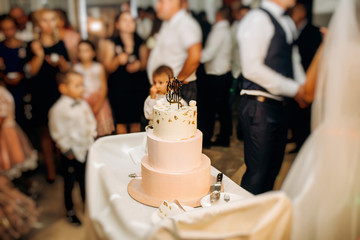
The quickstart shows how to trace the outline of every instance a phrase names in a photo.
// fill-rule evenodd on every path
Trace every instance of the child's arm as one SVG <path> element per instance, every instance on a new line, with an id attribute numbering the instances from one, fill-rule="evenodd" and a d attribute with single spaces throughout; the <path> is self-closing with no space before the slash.
<path id="1" fill-rule="evenodd" d="M 150 89 L 150 98 L 152 99 L 156 99 L 156 95 L 158 91 L 158 90 L 155 86 L 154 84 Z"/>
<path id="2" fill-rule="evenodd" d="M 70 120 L 65 118 L 66 114 L 60 111 L 66 111 L 66 109 L 62 109 L 56 108 L 58 109 L 51 109 L 49 112 L 49 128 L 50 134 L 52 138 L 63 154 L 64 154 L 68 153 L 71 149 L 71 147 L 68 136 L 65 134 L 68 133 L 68 129 L 64 123 Z"/>
<path id="3" fill-rule="evenodd" d="M 60 55 L 59 59 L 59 63 L 58 66 L 60 70 L 61 71 L 63 72 L 69 69 L 70 68 L 70 64 L 69 63 L 65 58 L 64 56 Z"/>
<path id="4" fill-rule="evenodd" d="M 101 108 L 107 95 L 108 90 L 107 86 L 107 82 L 106 75 L 104 68 L 101 64 L 100 77 L 100 98 L 93 107 L 92 110 L 94 114 L 97 114 Z"/>

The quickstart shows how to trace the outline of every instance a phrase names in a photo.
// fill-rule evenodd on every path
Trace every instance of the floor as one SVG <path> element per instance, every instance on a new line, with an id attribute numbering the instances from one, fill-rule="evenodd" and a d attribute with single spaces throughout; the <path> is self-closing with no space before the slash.
<path id="1" fill-rule="evenodd" d="M 53 184 L 49 184 L 45 182 L 42 176 L 35 176 L 37 182 L 39 182 L 42 189 L 38 199 L 38 204 L 40 207 L 41 212 L 39 222 L 31 232 L 22 239 L 37 240 L 42 240 L 46 239 L 57 240 L 85 239 L 85 227 L 74 227 L 68 224 L 64 217 L 65 210 L 63 202 L 63 196 L 62 189 L 63 181 L 59 175 Z M 229 148 L 219 147 L 213 147 L 210 149 L 204 149 L 204 153 L 211 159 L 212 165 L 231 178 L 235 183 L 240 183 L 241 178 L 245 171 L 244 157 L 243 152 L 243 142 L 236 139 L 236 134 L 233 134 L 230 147 Z M 286 148 L 286 152 L 283 164 L 279 175 L 275 184 L 274 189 L 279 189 L 296 155 L 286 153 L 294 148 L 294 143 L 289 143 Z M 81 221 L 83 214 L 81 213 L 82 205 L 80 199 L 80 194 L 78 188 L 74 192 L 76 211 L 78 214 Z M 236 118 L 234 114 L 234 122 L 236 125 Z M 214 130 L 218 129 L 217 125 Z"/>

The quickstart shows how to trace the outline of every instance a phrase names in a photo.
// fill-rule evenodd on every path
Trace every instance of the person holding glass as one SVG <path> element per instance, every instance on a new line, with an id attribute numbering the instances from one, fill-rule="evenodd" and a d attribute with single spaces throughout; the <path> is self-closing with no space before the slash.
<path id="1" fill-rule="evenodd" d="M 33 114 L 33 122 L 39 133 L 40 137 L 40 144 L 47 169 L 47 181 L 54 182 L 56 174 L 54 160 L 53 143 L 50 136 L 48 128 L 48 112 L 50 108 L 60 96 L 56 81 L 56 74 L 61 71 L 65 71 L 70 67 L 68 62 L 69 58 L 63 41 L 60 40 L 56 25 L 56 12 L 52 10 L 44 8 L 39 10 L 34 13 L 35 27 L 35 40 L 30 43 L 28 50 L 28 61 L 25 67 L 25 71 L 31 78 L 29 84 L 32 92 Z"/>
<path id="2" fill-rule="evenodd" d="M 116 130 L 118 134 L 130 132 L 139 132 L 141 128 L 142 107 L 148 91 L 148 82 L 144 71 L 146 66 L 146 55 L 147 51 L 142 39 L 135 33 L 136 26 L 135 19 L 131 16 L 130 12 L 125 11 L 120 13 L 115 20 L 116 34 L 113 38 L 105 43 L 104 51 L 104 58 L 103 63 L 109 75 L 108 82 L 109 98 L 116 122 Z"/>

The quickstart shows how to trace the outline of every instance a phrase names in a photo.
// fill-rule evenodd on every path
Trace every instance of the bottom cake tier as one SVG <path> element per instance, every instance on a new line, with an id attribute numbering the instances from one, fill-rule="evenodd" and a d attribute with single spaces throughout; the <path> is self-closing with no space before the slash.
<path id="1" fill-rule="evenodd" d="M 192 201 L 192 200 L 201 198 L 209 193 L 211 182 L 211 177 L 210 170 L 211 164 L 210 160 L 206 155 L 202 154 L 201 165 L 193 170 L 179 173 L 180 172 L 175 173 L 160 171 L 151 167 L 148 163 L 148 159 L 147 155 L 143 157 L 141 164 L 142 176 L 142 188 L 145 194 L 153 198 L 165 200 L 172 202 L 176 199 L 182 202 Z"/>

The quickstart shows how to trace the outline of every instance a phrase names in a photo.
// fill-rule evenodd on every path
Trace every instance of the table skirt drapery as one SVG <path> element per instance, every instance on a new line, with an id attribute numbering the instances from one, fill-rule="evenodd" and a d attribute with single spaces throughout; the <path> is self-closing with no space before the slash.
<path id="1" fill-rule="evenodd" d="M 105 137 L 98 139 L 90 149 L 88 158 L 86 176 L 86 198 L 87 212 L 86 217 L 87 239 L 145 239 L 151 237 L 154 239 L 161 235 L 162 229 L 167 228 L 167 221 L 175 221 L 173 220 L 164 220 L 155 225 L 151 222 L 151 217 L 157 208 L 147 206 L 136 201 L 127 193 L 127 185 L 133 179 L 128 176 L 131 173 L 141 174 L 141 158 L 146 152 L 146 132 L 137 133 Z M 224 176 L 223 181 L 224 191 L 240 195 L 246 198 L 251 198 L 254 200 L 248 199 L 242 200 L 238 202 L 231 202 L 226 205 L 220 205 L 202 209 L 198 208 L 192 212 L 189 212 L 178 216 L 174 219 L 184 220 L 188 214 L 189 220 L 208 216 L 207 213 L 211 212 L 219 214 L 217 218 L 212 218 L 213 223 L 219 221 L 214 219 L 221 219 L 226 212 L 231 208 L 241 216 L 244 222 L 232 223 L 241 226 L 249 222 L 249 215 L 241 213 L 246 209 L 247 213 L 251 207 L 253 210 L 253 219 L 274 221 L 274 226 L 282 231 L 286 230 L 291 219 L 291 208 L 285 196 L 280 193 L 281 196 L 272 197 L 260 195 L 253 198 L 251 194 L 242 188 L 226 176 Z M 211 166 L 211 175 L 216 176 L 219 171 L 215 168 Z M 259 215 L 259 209 L 266 211 Z M 246 229 L 253 231 L 255 226 Z M 259 224 L 259 221 L 251 221 L 255 224 Z M 223 225 L 226 218 L 220 221 Z M 253 239 L 251 238 L 238 238 L 241 239 Z M 237 220 L 240 218 L 234 215 Z M 271 216 L 275 219 L 270 220 Z"/>

